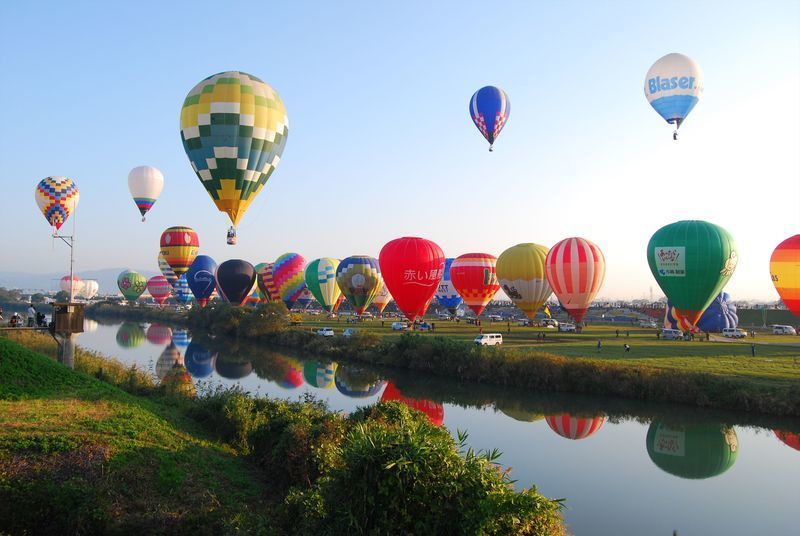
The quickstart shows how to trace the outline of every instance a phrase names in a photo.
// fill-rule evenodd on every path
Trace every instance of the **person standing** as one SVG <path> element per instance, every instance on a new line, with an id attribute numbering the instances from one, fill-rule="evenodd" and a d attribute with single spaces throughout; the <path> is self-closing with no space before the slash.
<path id="1" fill-rule="evenodd" d="M 630 352 L 630 345 L 626 343 L 625 342 L 624 347 L 625 352 Z"/>
<path id="2" fill-rule="evenodd" d="M 34 327 L 35 325 L 36 311 L 32 304 L 32 302 L 27 310 L 27 326 L 30 327 Z"/>
<path id="3" fill-rule="evenodd" d="M 751 354 L 754 358 L 756 354 L 756 347 L 755 343 L 751 343 Z"/>
<path id="4" fill-rule="evenodd" d="M 597 351 L 598 353 L 601 352 L 602 346 L 602 341 L 599 339 L 598 338 L 597 345 Z"/>

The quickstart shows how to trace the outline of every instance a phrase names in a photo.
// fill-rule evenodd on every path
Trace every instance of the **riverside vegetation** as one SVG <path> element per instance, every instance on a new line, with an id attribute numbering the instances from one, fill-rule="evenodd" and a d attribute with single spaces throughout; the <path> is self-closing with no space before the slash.
<path id="1" fill-rule="evenodd" d="M 242 532 L 275 534 L 414 533 L 461 534 L 564 534 L 560 502 L 542 497 L 534 488 L 515 493 L 509 473 L 498 468 L 496 452 L 474 452 L 466 448 L 463 433 L 455 441 L 447 430 L 435 427 L 423 415 L 395 402 L 360 409 L 348 417 L 331 411 L 315 399 L 290 402 L 256 398 L 238 390 L 212 390 L 191 399 L 165 386 L 156 386 L 151 375 L 79 348 L 76 352 L 76 370 L 68 370 L 51 359 L 56 347 L 44 335 L 16 333 L 0 339 L 0 532 L 37 534 L 176 533 L 211 534 Z"/>

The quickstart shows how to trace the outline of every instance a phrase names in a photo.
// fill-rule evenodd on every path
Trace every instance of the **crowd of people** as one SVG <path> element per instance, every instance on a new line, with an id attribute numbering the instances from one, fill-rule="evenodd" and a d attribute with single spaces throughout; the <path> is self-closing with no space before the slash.
<path id="1" fill-rule="evenodd" d="M 44 313 L 37 311 L 33 304 L 30 304 L 24 315 L 14 311 L 8 321 L 8 326 L 17 328 L 26 327 L 46 327 L 47 325 L 46 315 Z M 6 322 L 3 309 L 0 306 L 0 324 L 4 324 Z"/>

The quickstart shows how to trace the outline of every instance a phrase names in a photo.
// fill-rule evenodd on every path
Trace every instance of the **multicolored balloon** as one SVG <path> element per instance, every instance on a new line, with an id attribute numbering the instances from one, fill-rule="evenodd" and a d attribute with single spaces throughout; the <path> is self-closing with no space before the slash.
<path id="1" fill-rule="evenodd" d="M 304 286 L 302 291 L 296 302 L 298 306 L 302 309 L 306 309 L 314 301 L 314 297 L 308 288 Z"/>
<path id="2" fill-rule="evenodd" d="M 738 322 L 737 307 L 730 298 L 729 293 L 723 292 L 717 296 L 705 310 L 696 326 L 692 324 L 685 318 L 680 315 L 672 304 L 668 300 L 665 316 L 664 327 L 670 329 L 679 329 L 683 331 L 694 331 L 698 330 L 709 333 L 716 332 L 721 332 L 726 328 L 737 328 Z"/>
<path id="3" fill-rule="evenodd" d="M 800 317 L 800 233 L 788 238 L 779 244 L 772 253 L 770 261 L 770 270 L 772 281 L 780 297 L 787 309 L 795 315 Z"/>
<path id="4" fill-rule="evenodd" d="M 574 417 L 569 414 L 563 414 L 555 416 L 547 416 L 546 421 L 549 427 L 559 435 L 567 439 L 578 440 L 587 438 L 597 432 L 602 427 L 606 420 L 606 416 L 599 416 L 591 418 L 578 417 Z"/>
<path id="5" fill-rule="evenodd" d="M 189 227 L 177 226 L 166 229 L 162 234 L 160 240 L 160 252 L 174 273 L 177 278 L 185 273 L 194 261 L 199 251 L 199 238 L 196 232 Z"/>
<path id="6" fill-rule="evenodd" d="M 382 277 L 397 306 L 411 322 L 426 311 L 437 290 L 444 273 L 445 257 L 440 247 L 432 241 L 415 237 L 403 237 L 391 241 L 384 245 L 379 255 L 379 264 Z"/>
<path id="7" fill-rule="evenodd" d="M 274 263 L 267 263 L 267 265 L 264 269 L 259 278 L 259 284 L 261 289 L 262 287 L 268 297 L 270 302 L 276 302 L 281 301 L 281 297 L 277 287 L 275 284 L 274 275 Z"/>
<path id="8" fill-rule="evenodd" d="M 230 71 L 213 75 L 200 82 L 188 94 L 183 105 L 180 118 L 181 140 L 193 169 L 219 210 L 226 213 L 235 227 L 248 207 L 264 186 L 280 160 L 288 134 L 288 119 L 284 105 L 276 92 L 261 80 L 244 72 Z"/>
<path id="9" fill-rule="evenodd" d="M 272 268 L 272 274 L 275 286 L 279 292 L 280 298 L 286 305 L 290 310 L 297 300 L 305 287 L 305 259 L 299 254 L 290 252 L 282 255 L 276 260 Z"/>
<path id="10" fill-rule="evenodd" d="M 361 315 L 369 306 L 377 294 L 383 286 L 383 281 L 378 260 L 369 256 L 357 255 L 342 260 L 337 269 L 336 276 L 336 281 L 342 292 L 352 305 L 356 314 Z"/>
<path id="11" fill-rule="evenodd" d="M 178 303 L 182 305 L 187 305 L 192 299 L 192 293 L 187 280 L 187 273 L 178 278 L 173 287 L 173 296 Z"/>
<path id="12" fill-rule="evenodd" d="M 206 255 L 198 255 L 192 263 L 185 275 L 189 287 L 196 300 L 200 307 L 204 307 L 212 297 L 216 289 L 216 281 L 215 277 L 217 266 L 214 260 L 210 257 Z"/>
<path id="13" fill-rule="evenodd" d="M 470 101 L 470 114 L 475 125 L 490 144 L 489 151 L 493 151 L 493 144 L 507 121 L 510 114 L 510 102 L 505 92 L 500 88 L 493 86 L 485 86 L 474 93 Z"/>
<path id="14" fill-rule="evenodd" d="M 159 380 L 163 380 L 170 370 L 177 366 L 183 366 L 183 359 L 180 353 L 174 344 L 169 344 L 164 350 L 157 360 L 155 367 L 156 374 Z"/>
<path id="15" fill-rule="evenodd" d="M 255 284 L 255 269 L 249 262 L 239 259 L 231 259 L 220 264 L 216 271 L 216 283 L 218 288 L 224 299 L 235 305 L 242 306 L 248 298 Z"/>
<path id="16" fill-rule="evenodd" d="M 268 265 L 268 263 L 259 263 L 254 266 L 256 273 L 256 284 L 260 302 L 263 303 L 268 303 L 270 299 L 268 292 L 263 284 L 263 280 L 262 276 Z"/>
<path id="17" fill-rule="evenodd" d="M 444 408 L 442 405 L 429 400 L 409 398 L 405 397 L 397 387 L 393 383 L 389 381 L 381 397 L 381 402 L 397 401 L 402 403 L 410 408 L 421 412 L 425 414 L 432 424 L 439 426 L 443 425 L 444 413 Z"/>
<path id="18" fill-rule="evenodd" d="M 605 260 L 602 252 L 597 245 L 587 239 L 576 237 L 572 237 L 560 241 L 548 251 L 545 262 L 547 281 L 563 307 L 577 323 L 582 322 L 587 310 L 601 288 L 605 274 Z"/>
<path id="19" fill-rule="evenodd" d="M 382 314 L 385 309 L 392 299 L 391 295 L 388 290 L 388 289 L 384 283 L 381 289 L 376 295 L 371 304 L 377 309 L 378 314 Z"/>
<path id="20" fill-rule="evenodd" d="M 139 166 L 134 168 L 129 172 L 128 179 L 128 186 L 135 203 L 141 214 L 143 223 L 145 220 L 145 215 L 152 207 L 162 192 L 164 184 L 164 177 L 160 170 L 151 166 Z"/>
<path id="21" fill-rule="evenodd" d="M 452 263 L 450 269 L 450 278 L 455 289 L 463 299 L 465 304 L 479 317 L 500 288 L 496 272 L 496 257 L 485 253 L 469 253 L 457 257 Z"/>
<path id="22" fill-rule="evenodd" d="M 686 479 L 704 479 L 720 475 L 732 467 L 737 458 L 739 449 L 738 439 L 734 428 L 721 423 L 711 424 L 696 424 L 684 426 L 676 426 L 654 421 L 648 427 L 646 442 L 648 455 L 655 465 L 667 473 Z"/>
<path id="23" fill-rule="evenodd" d="M 286 366 L 286 374 L 277 382 L 279 386 L 288 389 L 294 389 L 300 387 L 303 383 L 303 367 L 297 360 L 287 357 L 280 358 Z"/>
<path id="24" fill-rule="evenodd" d="M 163 275 L 159 275 L 150 278 L 146 284 L 148 291 L 158 305 L 162 305 L 169 297 L 172 291 L 172 288 L 165 277 Z"/>
<path id="25" fill-rule="evenodd" d="M 663 227 L 652 236 L 647 247 L 647 257 L 652 274 L 667 297 L 674 305 L 679 315 L 687 319 L 690 324 L 696 325 L 704 311 L 725 286 L 735 270 L 738 260 L 737 248 L 731 235 L 723 228 L 708 222 L 696 220 L 676 222 Z"/>
<path id="26" fill-rule="evenodd" d="M 373 396 L 379 393 L 384 386 L 386 382 L 379 379 L 373 379 L 370 374 L 363 372 L 359 367 L 351 367 L 339 366 L 336 370 L 334 380 L 335 386 L 339 392 L 348 397 L 355 398 L 365 398 Z"/>
<path id="27" fill-rule="evenodd" d="M 74 210 L 79 200 L 79 189 L 72 179 L 60 176 L 50 176 L 40 181 L 35 190 L 35 199 L 40 210 L 49 224 L 58 231 Z"/>
<path id="28" fill-rule="evenodd" d="M 676 126 L 672 138 L 677 140 L 678 129 L 697 103 L 703 92 L 704 86 L 702 73 L 696 62 L 687 56 L 677 53 L 670 53 L 657 60 L 648 70 L 644 83 L 644 93 L 649 103 L 664 120 Z"/>
<path id="29" fill-rule="evenodd" d="M 172 331 L 172 343 L 183 353 L 187 348 L 191 342 L 191 337 L 187 329 L 176 329 Z"/>
<path id="30" fill-rule="evenodd" d="M 333 308 L 333 313 L 336 313 L 341 305 L 345 300 L 345 297 L 342 293 L 337 300 Z"/>
<path id="31" fill-rule="evenodd" d="M 330 389 L 334 387 L 334 378 L 337 367 L 337 363 L 333 362 L 329 363 L 321 363 L 314 361 L 306 361 L 303 368 L 303 376 L 306 382 L 313 387 L 321 389 Z"/>
<path id="32" fill-rule="evenodd" d="M 454 258 L 446 258 L 443 276 L 435 295 L 435 299 L 439 305 L 446 308 L 450 314 L 455 314 L 459 306 L 463 300 L 453 285 L 451 279 L 451 268 Z"/>
<path id="33" fill-rule="evenodd" d="M 341 295 L 341 291 L 336 281 L 336 271 L 340 263 L 339 260 L 331 258 L 319 258 L 310 262 L 306 268 L 305 273 L 305 282 L 308 289 L 323 308 L 329 312 L 333 312 L 334 306 Z"/>
<path id="34" fill-rule="evenodd" d="M 147 287 L 147 279 L 136 271 L 126 270 L 119 274 L 117 281 L 119 289 L 125 298 L 132 304 L 140 297 Z"/>
<path id="35" fill-rule="evenodd" d="M 138 323 L 130 322 L 125 321 L 121 324 L 116 333 L 116 341 L 119 346 L 126 349 L 137 347 L 143 343 L 146 337 L 145 332 Z"/>
<path id="36" fill-rule="evenodd" d="M 549 248 L 531 243 L 522 243 L 505 250 L 498 258 L 496 265 L 496 272 L 502 289 L 514 303 L 530 320 L 534 319 L 539 308 L 545 303 L 552 293 L 551 288 L 546 279 L 545 262 Z"/>
<path id="37" fill-rule="evenodd" d="M 173 271 L 169 264 L 159 250 L 158 259 L 158 267 L 162 274 L 172 286 L 174 286 L 178 278 Z"/>

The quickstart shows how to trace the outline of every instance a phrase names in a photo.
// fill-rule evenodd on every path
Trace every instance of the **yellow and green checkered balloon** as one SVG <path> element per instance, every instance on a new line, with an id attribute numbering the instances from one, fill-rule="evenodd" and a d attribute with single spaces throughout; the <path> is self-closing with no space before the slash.
<path id="1" fill-rule="evenodd" d="M 219 210 L 228 214 L 233 225 L 237 224 L 252 201 L 261 190 L 280 160 L 288 134 L 288 118 L 283 104 L 277 93 L 268 85 L 254 76 L 238 71 L 228 71 L 211 76 L 200 82 L 189 92 L 182 107 L 180 120 L 181 138 L 192 167 Z"/>

